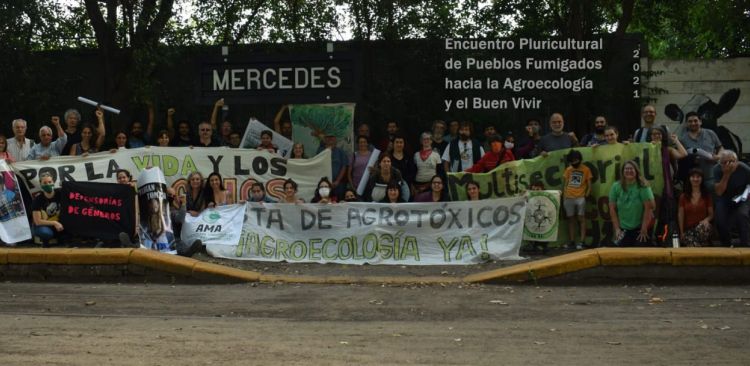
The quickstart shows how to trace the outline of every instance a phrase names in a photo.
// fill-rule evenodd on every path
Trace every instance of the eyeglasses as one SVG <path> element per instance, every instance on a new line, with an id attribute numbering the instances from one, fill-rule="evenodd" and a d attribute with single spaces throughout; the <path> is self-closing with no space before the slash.
<path id="1" fill-rule="evenodd" d="M 209 132 L 212 130 L 210 129 L 200 129 L 201 132 Z"/>

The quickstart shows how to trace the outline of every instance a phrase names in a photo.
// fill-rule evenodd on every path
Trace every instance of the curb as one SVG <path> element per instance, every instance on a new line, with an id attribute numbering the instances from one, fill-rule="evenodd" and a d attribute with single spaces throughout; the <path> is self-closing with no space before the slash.
<path id="1" fill-rule="evenodd" d="M 535 282 L 540 279 L 556 277 L 598 267 L 625 267 L 657 265 L 679 267 L 750 267 L 750 249 L 746 248 L 603 248 L 586 250 L 469 275 L 464 277 L 430 276 L 321 276 L 265 274 L 163 253 L 142 249 L 79 249 L 57 248 L 44 249 L 36 248 L 0 248 L 0 265 L 27 265 L 31 264 L 68 265 L 136 265 L 164 272 L 201 280 L 220 280 L 234 282 L 275 282 L 316 284 L 432 284 L 515 282 Z"/>
<path id="2" fill-rule="evenodd" d="M 601 248 L 590 249 L 541 260 L 516 265 L 500 269 L 469 275 L 462 278 L 466 282 L 525 282 L 554 277 L 597 267 L 624 267 L 658 265 L 692 267 L 741 266 L 750 266 L 750 249 L 746 248 Z"/>

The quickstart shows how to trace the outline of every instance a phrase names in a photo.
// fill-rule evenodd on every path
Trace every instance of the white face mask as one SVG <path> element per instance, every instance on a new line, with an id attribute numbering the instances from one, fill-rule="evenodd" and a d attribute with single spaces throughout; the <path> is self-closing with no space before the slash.
<path id="1" fill-rule="evenodd" d="M 318 191 L 321 197 L 326 198 L 329 196 L 330 192 L 330 188 L 326 187 L 320 187 Z"/>
<path id="2" fill-rule="evenodd" d="M 504 141 L 504 145 L 505 149 L 513 149 L 514 147 L 514 143 L 506 141 L 505 143 Z"/>

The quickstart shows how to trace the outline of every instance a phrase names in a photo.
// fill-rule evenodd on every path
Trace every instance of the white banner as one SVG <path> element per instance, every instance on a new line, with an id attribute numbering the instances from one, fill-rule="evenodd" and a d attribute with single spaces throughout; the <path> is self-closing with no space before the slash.
<path id="1" fill-rule="evenodd" d="M 4 160 L 0 158 L 0 239 L 5 243 L 14 243 L 30 239 L 31 237 L 31 231 L 19 187 L 14 173 Z"/>
<path id="2" fill-rule="evenodd" d="M 526 206 L 525 197 L 442 203 L 404 203 L 395 205 L 374 203 L 344 203 L 329 205 L 301 204 L 248 204 L 241 238 L 237 244 L 216 243 L 206 246 L 210 255 L 222 258 L 269 261 L 363 264 L 435 265 L 475 263 L 493 259 L 521 259 L 518 255 L 521 243 Z"/>
<path id="3" fill-rule="evenodd" d="M 203 211 L 196 217 L 190 215 L 186 215 L 181 232 L 181 239 L 186 243 L 192 243 L 196 240 L 201 240 L 204 245 L 217 245 L 238 243 L 240 239 L 245 213 L 246 206 L 243 204 L 220 206 L 216 208 L 210 208 Z"/>
<path id="4" fill-rule="evenodd" d="M 278 155 L 284 157 L 288 157 L 291 153 L 293 142 L 275 131 L 256 119 L 251 118 L 247 126 L 241 142 L 240 147 L 245 148 L 256 148 L 260 143 L 260 136 L 262 131 L 267 130 L 272 132 L 272 142 L 277 148 Z"/>
<path id="5" fill-rule="evenodd" d="M 249 198 L 252 183 L 258 181 L 264 183 L 269 196 L 277 200 L 283 196 L 283 181 L 291 177 L 299 186 L 298 197 L 307 201 L 313 198 L 319 179 L 323 176 L 331 177 L 331 166 L 330 149 L 310 159 L 287 159 L 264 151 L 226 148 L 150 147 L 145 148 L 119 150 L 115 153 L 103 152 L 89 155 L 85 157 L 75 156 L 55 157 L 45 161 L 25 161 L 12 164 L 15 171 L 24 179 L 27 186 L 32 193 L 39 191 L 39 174 L 46 172 L 52 174 L 58 188 L 64 180 L 99 182 L 116 182 L 116 172 L 118 168 L 127 169 L 135 177 L 148 166 L 159 167 L 164 174 L 167 185 L 175 189 L 178 193 L 183 194 L 187 176 L 194 171 L 200 171 L 205 177 L 215 171 L 222 175 L 226 189 L 233 193 L 234 203 Z"/>

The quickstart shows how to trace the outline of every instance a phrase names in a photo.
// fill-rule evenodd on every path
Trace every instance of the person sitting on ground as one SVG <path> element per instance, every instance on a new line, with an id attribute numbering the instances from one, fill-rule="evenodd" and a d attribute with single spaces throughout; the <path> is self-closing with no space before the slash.
<path id="1" fill-rule="evenodd" d="M 47 248 L 51 239 L 56 237 L 60 239 L 67 236 L 64 231 L 64 227 L 59 221 L 60 213 L 62 209 L 60 201 L 60 190 L 54 188 L 54 181 L 50 173 L 42 173 L 40 177 L 40 183 L 42 192 L 35 197 L 32 204 L 33 232 L 42 242 L 42 247 Z"/>
<path id="2" fill-rule="evenodd" d="M 481 199 L 480 196 L 480 187 L 478 183 L 476 181 L 470 180 L 470 181 L 466 183 L 467 202 L 468 201 L 477 201 Z"/>
<path id="3" fill-rule="evenodd" d="M 570 165 L 565 170 L 563 174 L 563 203 L 568 221 L 568 228 L 570 243 L 570 247 L 579 250 L 583 249 L 583 243 L 586 238 L 586 225 L 585 214 L 586 198 L 591 194 L 591 185 L 592 175 L 591 171 L 586 165 L 582 164 L 582 155 L 580 151 L 576 150 L 572 150 L 567 156 L 567 161 Z M 581 240 L 576 242 L 575 238 L 576 224 L 576 220 L 580 229 Z"/>
<path id="4" fill-rule="evenodd" d="M 684 192 L 680 195 L 677 215 L 680 235 L 680 246 L 689 247 L 695 247 L 710 246 L 710 239 L 712 231 L 712 227 L 711 223 L 714 213 L 713 200 L 707 188 L 703 184 L 704 176 L 702 170 L 698 168 L 693 168 L 689 173 L 689 181 L 684 183 Z"/>
<path id="5" fill-rule="evenodd" d="M 719 163 L 712 168 L 711 180 L 706 186 L 714 187 L 715 199 L 715 222 L 722 246 L 732 246 L 730 231 L 735 224 L 739 232 L 740 246 L 747 246 L 750 240 L 750 197 L 745 195 L 747 187 L 750 182 L 750 166 L 738 160 L 736 153 L 730 150 L 720 150 L 719 155 Z"/>
<path id="6" fill-rule="evenodd" d="M 274 202 L 271 198 L 266 195 L 266 192 L 263 184 L 259 182 L 254 182 L 251 187 L 251 194 L 249 202 L 262 203 L 260 204 L 267 203 L 272 203 Z"/>
<path id="7" fill-rule="evenodd" d="M 384 198 L 379 203 L 392 203 L 390 204 L 399 203 L 405 203 L 401 196 L 401 189 L 400 185 L 398 181 L 392 180 L 386 186 L 386 194 Z"/>
<path id="8" fill-rule="evenodd" d="M 284 190 L 284 197 L 280 201 L 280 203 L 304 203 L 304 200 L 300 199 L 296 195 L 298 191 L 298 184 L 290 178 L 285 181 L 283 186 Z"/>
<path id="9" fill-rule="evenodd" d="M 445 188 L 444 181 L 441 175 L 435 174 L 431 179 L 431 188 L 428 190 L 418 194 L 415 198 L 415 202 L 446 202 L 450 201 L 447 192 Z"/>
<path id="10" fill-rule="evenodd" d="M 208 177 L 206 181 L 205 190 L 206 207 L 212 208 L 232 204 L 233 200 L 229 191 L 225 189 L 221 175 L 219 173 L 213 172 Z"/>
<path id="11" fill-rule="evenodd" d="M 273 154 L 277 154 L 277 146 L 273 145 L 272 140 L 273 136 L 272 131 L 268 130 L 263 130 L 260 135 L 260 143 L 257 147 L 257 150 L 262 151 L 267 151 Z"/>
<path id="12" fill-rule="evenodd" d="M 194 171 L 189 174 L 185 191 L 185 203 L 186 213 L 194 217 L 196 217 L 205 209 L 207 204 L 206 199 L 203 175 L 198 171 Z"/>
<path id="13" fill-rule="evenodd" d="M 347 188 L 344 193 L 342 197 L 342 201 L 349 202 L 360 202 L 360 199 L 356 192 L 353 188 Z"/>
<path id="14" fill-rule="evenodd" d="M 486 173 L 491 171 L 503 163 L 516 160 L 511 150 L 505 148 L 503 138 L 497 134 L 490 137 L 490 151 L 488 151 L 481 157 L 482 158 L 469 168 L 465 170 L 465 172 L 478 173 Z"/>
<path id="15" fill-rule="evenodd" d="M 401 183 L 402 191 L 401 198 L 408 202 L 409 194 L 409 188 L 403 180 L 400 172 L 396 169 L 392 167 L 392 157 L 388 154 L 381 154 L 377 167 L 371 170 L 370 178 L 364 191 L 362 199 L 366 202 L 380 202 L 385 196 L 387 183 L 393 180 Z"/>
<path id="16" fill-rule="evenodd" d="M 332 194 L 331 183 L 327 177 L 322 177 L 319 181 L 313 199 L 309 202 L 314 203 L 320 203 L 325 204 L 336 203 L 337 199 L 336 197 L 331 195 Z"/>
<path id="17" fill-rule="evenodd" d="M 654 213 L 655 205 L 653 192 L 641 175 L 637 165 L 633 160 L 623 163 L 620 173 L 620 180 L 615 182 L 610 189 L 609 198 L 609 210 L 614 231 L 615 244 L 619 246 L 650 246 L 650 237 L 649 232 L 654 219 Z"/>
<path id="18" fill-rule="evenodd" d="M 95 134 L 91 125 L 84 125 L 80 132 L 81 136 L 80 142 L 71 146 L 69 154 L 73 156 L 80 155 L 85 155 L 98 152 L 104 142 L 106 132 L 104 120 L 104 115 L 102 109 L 97 109 L 96 114 L 98 126 Z"/>
<path id="19" fill-rule="evenodd" d="M 419 193 L 429 191 L 431 187 L 431 183 L 430 179 L 437 174 L 445 175 L 444 166 L 441 161 L 439 153 L 433 150 L 433 144 L 432 135 L 427 132 L 421 133 L 421 150 L 415 153 L 413 159 L 416 169 L 414 181 L 415 192 Z"/>
<path id="20" fill-rule="evenodd" d="M 46 126 L 41 127 L 39 131 L 40 142 L 34 145 L 30 150 L 27 160 L 33 160 L 37 159 L 42 160 L 47 160 L 52 157 L 59 156 L 63 153 L 63 150 L 67 142 L 67 135 L 61 126 L 59 116 L 53 116 L 51 119 L 52 124 L 56 129 L 58 137 L 56 140 L 52 141 L 52 130 L 50 127 Z"/>

